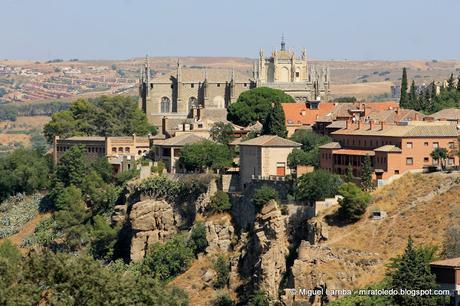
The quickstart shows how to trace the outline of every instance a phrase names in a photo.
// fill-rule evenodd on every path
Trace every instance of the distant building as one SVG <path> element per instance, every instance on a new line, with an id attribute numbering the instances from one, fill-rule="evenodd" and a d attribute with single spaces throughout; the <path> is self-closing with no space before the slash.
<path id="1" fill-rule="evenodd" d="M 64 153 L 74 146 L 83 146 L 85 149 L 85 156 L 90 160 L 95 160 L 99 157 L 107 157 L 109 163 L 113 165 L 115 173 L 132 169 L 136 166 L 135 161 L 147 153 L 148 153 L 150 146 L 148 137 L 140 137 L 133 135 L 134 136 L 120 137 L 79 136 L 62 139 L 56 135 L 53 144 L 53 158 L 54 164 L 58 164 L 60 159 Z"/>
<path id="2" fill-rule="evenodd" d="M 444 109 L 430 115 L 425 118 L 426 120 L 447 121 L 451 122 L 454 124 L 460 124 L 460 109 L 458 108 L 450 108 L 448 109 Z"/>
<path id="3" fill-rule="evenodd" d="M 205 140 L 205 138 L 196 135 L 192 133 L 185 133 L 178 136 L 170 138 L 163 140 L 153 140 L 152 146 L 154 149 L 155 157 L 155 161 L 162 161 L 166 166 L 167 171 L 171 173 L 179 173 L 185 171 L 179 163 L 180 153 L 182 149 L 185 145 L 199 142 Z"/>
<path id="4" fill-rule="evenodd" d="M 373 121 L 366 123 L 360 120 L 355 123 L 348 120 L 345 128 L 331 133 L 333 141 L 320 147 L 320 168 L 339 174 L 345 174 L 349 165 L 351 165 L 355 176 L 359 177 L 362 173 L 362 166 L 366 155 L 370 157 L 372 166 L 374 179 L 385 180 L 394 175 L 398 175 L 410 170 L 422 170 L 429 167 L 440 165 L 441 161 L 433 160 L 430 153 L 436 148 L 446 148 L 450 154 L 446 162 L 447 167 L 459 167 L 458 146 L 458 132 L 456 126 L 448 123 L 436 122 L 431 123 L 419 121 L 409 122 L 401 122 L 397 124 L 387 124 L 383 122 L 377 123 Z"/>
<path id="5" fill-rule="evenodd" d="M 149 122 L 159 126 L 163 117 L 168 116 L 168 121 L 167 131 L 172 131 L 185 120 L 197 120 L 198 110 L 205 109 L 208 115 L 208 110 L 223 110 L 220 120 L 226 120 L 226 110 L 228 106 L 236 101 L 241 93 L 254 87 L 268 87 L 282 90 L 293 97 L 298 102 L 304 102 L 321 98 L 326 99 L 329 93 L 330 76 L 327 68 L 316 69 L 307 65 L 306 51 L 303 50 L 300 58 L 296 57 L 293 51 L 286 51 L 284 39 L 281 44 L 281 49 L 273 52 L 271 57 L 265 58 L 262 50 L 259 54 L 259 59 L 254 64 L 252 73 L 243 71 L 220 69 L 205 69 L 186 68 L 178 61 L 176 69 L 172 74 L 168 74 L 151 79 L 149 65 L 147 57 L 140 74 L 139 83 L 139 106 L 146 114 Z"/>
<path id="6" fill-rule="evenodd" d="M 282 138 L 278 136 L 268 135 L 264 135 L 259 137 L 244 141 L 239 144 L 240 150 L 240 183 L 242 188 L 244 188 L 254 179 L 272 179 L 283 178 L 291 173 L 291 169 L 287 166 L 287 158 L 294 148 L 299 148 L 302 144 Z"/>
<path id="7" fill-rule="evenodd" d="M 460 288 L 460 257 L 448 259 L 437 261 L 430 263 L 431 272 L 436 275 L 436 283 L 441 287 L 438 289 L 445 290 L 450 290 L 452 295 L 451 296 L 450 304 L 448 305 L 456 306 L 460 305 L 460 298 L 459 294 Z"/>

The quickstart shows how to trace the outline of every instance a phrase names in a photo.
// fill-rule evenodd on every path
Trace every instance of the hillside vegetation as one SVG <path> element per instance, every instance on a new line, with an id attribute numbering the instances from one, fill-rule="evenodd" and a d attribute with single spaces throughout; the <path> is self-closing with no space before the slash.
<path id="1" fill-rule="evenodd" d="M 441 252 L 443 248 L 446 230 L 454 224 L 455 219 L 459 217 L 460 200 L 458 196 L 460 189 L 460 178 L 458 174 L 433 173 L 435 174 L 409 174 L 373 193 L 374 200 L 368 209 L 367 216 L 357 223 L 341 227 L 337 226 L 328 226 L 330 240 L 322 245 L 330 248 L 332 252 L 344 255 L 345 261 L 356 262 L 365 259 L 365 261 L 378 263 L 355 275 L 352 286 L 360 287 L 381 281 L 384 276 L 389 259 L 403 253 L 409 235 L 413 238 L 416 245 L 420 244 L 437 246 Z M 335 273 L 334 267 L 340 269 L 341 263 L 334 261 L 330 265 L 339 265 L 335 267 L 325 265 L 321 270 L 331 277 L 335 277 L 331 273 Z M 382 220 L 372 220 L 371 215 L 374 210 L 384 210 L 388 215 Z M 333 211 L 328 211 L 322 217 L 325 222 Z"/>

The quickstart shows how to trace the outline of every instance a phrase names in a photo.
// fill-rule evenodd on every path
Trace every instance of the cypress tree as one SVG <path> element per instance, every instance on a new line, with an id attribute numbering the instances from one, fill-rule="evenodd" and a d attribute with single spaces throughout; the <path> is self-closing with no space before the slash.
<path id="1" fill-rule="evenodd" d="M 344 180 L 345 178 L 345 182 L 353 182 L 354 177 L 353 174 L 353 168 L 351 164 L 348 164 L 346 171 L 346 174 Z"/>
<path id="2" fill-rule="evenodd" d="M 268 114 L 266 119 L 263 125 L 262 134 L 267 135 L 277 135 L 284 138 L 287 136 L 287 132 L 285 124 L 285 115 L 281 105 L 279 102 L 275 102 L 272 107 L 272 108 Z"/>
<path id="3" fill-rule="evenodd" d="M 366 155 L 363 162 L 362 167 L 361 182 L 361 186 L 363 190 L 370 190 L 373 188 L 372 181 L 372 172 L 371 159 L 369 155 Z"/>
<path id="4" fill-rule="evenodd" d="M 407 106 L 406 108 L 412 109 L 416 109 L 417 104 L 418 104 L 417 100 L 417 96 L 415 84 L 414 80 L 413 79 L 411 85 L 410 90 L 409 101 Z"/>
<path id="5" fill-rule="evenodd" d="M 407 108 L 408 101 L 407 92 L 408 88 L 407 77 L 407 72 L 405 67 L 404 66 L 403 71 L 401 84 L 400 103 L 400 107 L 403 108 Z"/>
<path id="6" fill-rule="evenodd" d="M 447 82 L 447 88 L 448 90 L 452 90 L 455 89 L 454 80 L 454 78 L 453 73 L 452 73 L 449 78 Z"/>

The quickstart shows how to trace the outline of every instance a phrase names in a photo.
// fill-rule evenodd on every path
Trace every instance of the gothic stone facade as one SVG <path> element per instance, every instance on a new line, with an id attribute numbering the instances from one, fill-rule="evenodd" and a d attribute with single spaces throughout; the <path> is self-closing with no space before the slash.
<path id="1" fill-rule="evenodd" d="M 308 67 L 306 51 L 304 48 L 299 59 L 292 50 L 286 51 L 284 39 L 281 44 L 281 50 L 273 52 L 271 57 L 265 58 L 263 50 L 260 51 L 258 60 L 254 68 L 257 87 L 268 87 L 282 90 L 286 93 L 294 97 L 297 102 L 305 102 L 313 100 L 327 99 L 329 94 L 330 76 L 328 68 L 324 67 L 318 69 L 314 66 Z"/>
<path id="2" fill-rule="evenodd" d="M 240 71 L 220 69 L 197 69 L 183 68 L 179 61 L 175 73 L 158 77 L 150 80 L 150 72 L 147 58 L 140 79 L 140 105 L 151 123 L 160 126 L 164 116 L 168 118 L 168 129 L 173 129 L 183 122 L 188 118 L 197 118 L 197 109 L 226 109 L 228 105 L 236 101 L 240 93 L 255 87 L 269 87 L 279 89 L 294 97 L 297 102 L 304 102 L 310 100 L 315 100 L 319 97 L 327 98 L 329 91 L 329 72 L 325 67 L 318 72 L 314 67 L 308 68 L 305 49 L 300 58 L 296 58 L 294 52 L 285 50 L 285 45 L 282 41 L 281 50 L 273 52 L 273 56 L 265 59 L 261 50 L 259 60 L 255 63 L 252 75 Z"/>

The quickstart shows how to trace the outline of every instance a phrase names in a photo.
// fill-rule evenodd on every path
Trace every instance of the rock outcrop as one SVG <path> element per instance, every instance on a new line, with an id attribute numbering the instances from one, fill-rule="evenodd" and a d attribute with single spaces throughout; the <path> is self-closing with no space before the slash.
<path id="1" fill-rule="evenodd" d="M 133 232 L 133 236 L 131 242 L 131 260 L 138 261 L 144 257 L 148 247 L 150 245 L 157 242 L 164 242 L 178 232 L 177 226 L 178 222 L 177 218 L 178 214 L 175 214 L 172 205 L 164 200 L 157 200 L 149 199 L 134 204 L 129 217 Z"/>
<path id="2" fill-rule="evenodd" d="M 310 244 L 314 245 L 324 241 L 328 240 L 329 236 L 328 232 L 328 228 L 326 224 L 316 218 L 312 218 L 307 221 L 307 234 L 308 238 L 307 238 L 310 243 Z"/>
<path id="3" fill-rule="evenodd" d="M 111 217 L 111 219 L 112 225 L 116 227 L 121 226 L 124 224 L 127 218 L 127 205 L 117 205 L 114 207 L 114 211 Z"/>
<path id="4" fill-rule="evenodd" d="M 234 232 L 234 228 L 231 222 L 231 216 L 225 214 L 222 218 L 211 220 L 205 221 L 206 233 L 206 238 L 208 242 L 208 246 L 206 249 L 206 253 L 215 253 L 228 252 L 232 250 L 232 246 L 236 238 Z"/>
<path id="5" fill-rule="evenodd" d="M 287 225 L 287 218 L 281 214 L 281 211 L 276 201 L 272 200 L 263 207 L 257 215 L 252 235 L 248 243 L 246 250 L 243 250 L 242 259 L 242 269 L 253 272 L 253 279 L 255 286 L 263 290 L 273 299 L 277 300 L 279 287 L 283 276 L 286 271 L 286 258 L 289 252 L 288 246 Z"/>
<path id="6" fill-rule="evenodd" d="M 198 198 L 195 202 L 195 209 L 197 214 L 205 214 L 209 209 L 212 195 L 214 195 L 218 189 L 216 180 L 215 178 L 210 181 L 206 192 L 200 195 Z"/>

